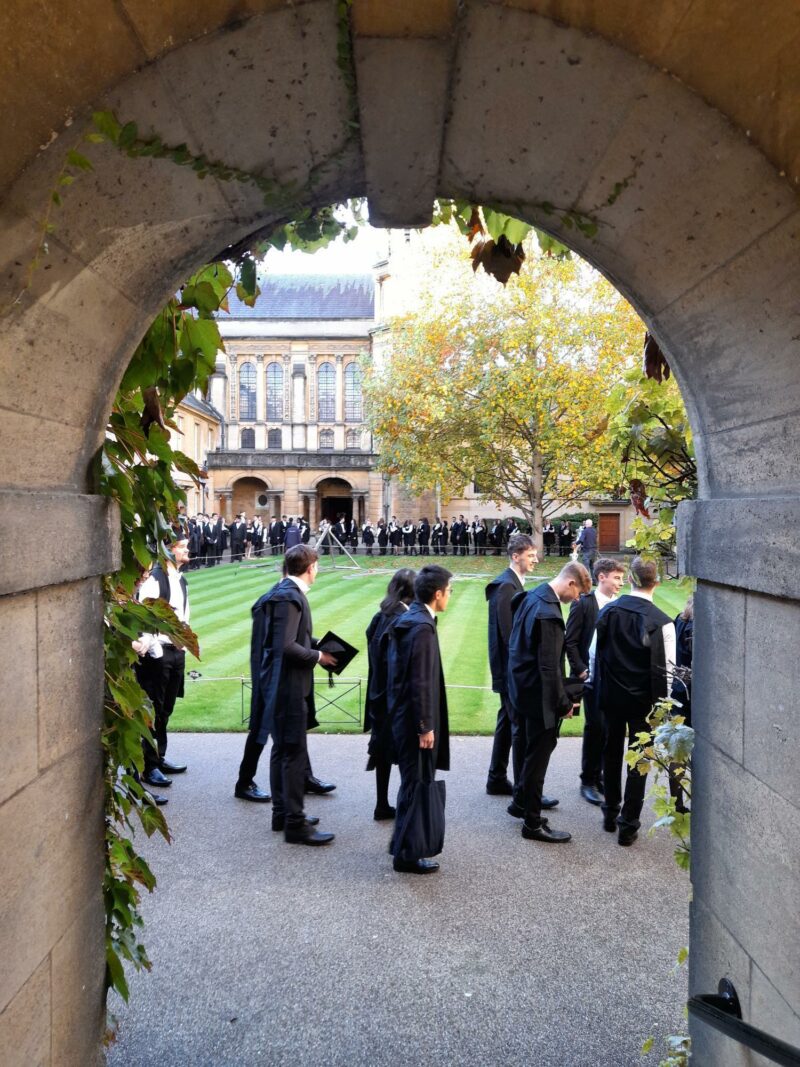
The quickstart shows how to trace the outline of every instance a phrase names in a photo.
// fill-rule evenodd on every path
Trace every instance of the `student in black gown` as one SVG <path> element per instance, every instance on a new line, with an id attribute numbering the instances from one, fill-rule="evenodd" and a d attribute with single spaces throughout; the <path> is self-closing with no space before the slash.
<path id="1" fill-rule="evenodd" d="M 388 791 L 391 768 L 394 757 L 391 725 L 386 708 L 386 671 L 387 641 L 383 639 L 399 618 L 403 616 L 414 599 L 414 581 L 417 573 L 409 568 L 401 568 L 391 577 L 386 594 L 366 631 L 368 658 L 368 675 L 365 711 L 364 731 L 370 731 L 367 770 L 374 770 L 376 778 L 376 805 L 373 817 L 377 821 L 395 818 L 395 809 L 389 804 Z"/>

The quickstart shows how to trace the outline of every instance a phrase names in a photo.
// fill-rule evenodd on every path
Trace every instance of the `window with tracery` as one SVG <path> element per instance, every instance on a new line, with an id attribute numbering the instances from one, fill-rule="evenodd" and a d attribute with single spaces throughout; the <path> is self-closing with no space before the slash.
<path id="1" fill-rule="evenodd" d="M 251 363 L 247 362 L 241 365 L 239 369 L 239 421 L 255 421 L 257 405 L 256 378 L 255 366 Z"/>
<path id="2" fill-rule="evenodd" d="M 240 447 L 243 449 L 255 449 L 255 432 L 253 428 L 242 428 L 240 439 L 241 443 Z"/>
<path id="3" fill-rule="evenodd" d="M 334 435 L 333 430 L 327 429 L 320 432 L 319 444 L 320 450 L 332 450 L 334 446 Z"/>
<path id="4" fill-rule="evenodd" d="M 360 441 L 360 433 L 355 430 L 348 430 L 346 433 L 346 440 L 345 447 L 348 449 L 360 449 L 361 446 Z"/>
<path id="5" fill-rule="evenodd" d="M 283 389 L 284 385 L 284 373 L 283 368 L 278 362 L 271 362 L 266 369 L 266 421 L 279 421 L 283 419 L 284 401 Z"/>
<path id="6" fill-rule="evenodd" d="M 324 363 L 319 367 L 318 376 L 318 422 L 335 422 L 336 378 L 334 366 L 330 363 Z"/>
<path id="7" fill-rule="evenodd" d="M 360 422 L 362 418 L 362 377 L 361 368 L 358 363 L 352 362 L 345 369 L 345 422 Z"/>
<path id="8" fill-rule="evenodd" d="M 282 435 L 281 430 L 277 429 L 268 430 L 267 449 L 282 449 Z"/>

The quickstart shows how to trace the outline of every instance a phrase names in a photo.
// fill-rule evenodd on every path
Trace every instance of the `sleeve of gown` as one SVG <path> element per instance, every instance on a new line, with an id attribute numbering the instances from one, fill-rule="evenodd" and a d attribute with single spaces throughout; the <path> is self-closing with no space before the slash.
<path id="1" fill-rule="evenodd" d="M 572 703 L 564 688 L 563 665 L 563 638 L 561 628 L 555 620 L 542 619 L 540 623 L 540 642 L 539 663 L 545 707 L 553 709 L 557 715 L 563 716 L 570 710 Z"/>
<path id="2" fill-rule="evenodd" d="M 298 665 L 314 666 L 319 662 L 320 652 L 314 649 L 307 649 L 296 641 L 301 615 L 300 609 L 292 603 L 287 603 L 286 608 L 287 612 L 284 636 L 284 656 L 286 661 Z"/>
<path id="3" fill-rule="evenodd" d="M 438 697 L 437 647 L 435 631 L 427 626 L 420 626 L 411 650 L 410 678 L 412 705 L 416 732 L 421 735 L 434 729 L 435 717 L 435 707 L 434 702 Z"/>
<path id="4" fill-rule="evenodd" d="M 587 670 L 588 665 L 582 661 L 579 649 L 583 625 L 583 605 L 581 600 L 576 600 L 571 605 L 566 626 L 565 648 L 568 661 L 573 675 L 578 676 Z"/>

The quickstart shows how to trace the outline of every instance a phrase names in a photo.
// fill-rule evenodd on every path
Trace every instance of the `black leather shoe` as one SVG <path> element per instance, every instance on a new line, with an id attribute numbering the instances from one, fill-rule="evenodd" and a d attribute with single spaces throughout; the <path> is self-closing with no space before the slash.
<path id="1" fill-rule="evenodd" d="M 169 803 L 169 798 L 160 794 L 152 793 L 147 794 L 154 804 L 159 807 L 164 806 Z"/>
<path id="2" fill-rule="evenodd" d="M 581 796 L 588 802 L 593 805 L 598 806 L 602 803 L 602 797 L 595 787 L 591 785 L 582 785 L 580 789 Z"/>
<path id="3" fill-rule="evenodd" d="M 507 811 L 512 817 L 519 818 L 523 818 L 525 814 L 525 809 L 515 801 L 512 801 L 507 807 Z"/>
<path id="4" fill-rule="evenodd" d="M 271 795 L 261 790 L 255 782 L 251 782 L 247 787 L 235 786 L 235 797 L 241 799 L 253 802 L 262 803 L 270 802 Z"/>
<path id="5" fill-rule="evenodd" d="M 271 822 L 273 831 L 277 832 L 281 832 L 285 830 L 285 816 L 273 814 Z M 305 817 L 305 824 L 308 826 L 316 826 L 320 821 L 318 817 L 310 816 Z"/>
<path id="6" fill-rule="evenodd" d="M 163 788 L 169 787 L 173 782 L 168 778 L 156 767 L 142 775 L 142 781 L 148 785 Z"/>
<path id="7" fill-rule="evenodd" d="M 384 806 L 376 806 L 373 817 L 375 821 L 381 821 L 394 819 L 396 815 L 396 808 L 389 805 Z"/>
<path id="8" fill-rule="evenodd" d="M 489 795 L 513 796 L 513 787 L 511 782 L 507 778 L 505 781 L 497 782 L 487 782 L 486 789 L 486 793 Z"/>
<path id="9" fill-rule="evenodd" d="M 187 769 L 187 765 L 176 765 L 171 763 L 164 759 L 162 759 L 159 764 L 159 768 L 161 772 L 168 775 L 170 774 L 174 775 L 184 773 Z"/>
<path id="10" fill-rule="evenodd" d="M 542 841 L 552 843 L 565 843 L 571 840 L 571 835 L 569 832 L 556 830 L 550 828 L 547 820 L 542 820 L 541 824 L 537 827 L 531 828 L 527 824 L 523 824 L 522 829 L 522 835 L 525 839 Z"/>
<path id="11" fill-rule="evenodd" d="M 618 829 L 617 821 L 615 816 L 604 815 L 603 824 L 603 828 L 606 832 L 613 833 L 617 831 Z"/>
<path id="12" fill-rule="evenodd" d="M 634 829 L 619 829 L 618 844 L 622 846 L 629 846 L 633 844 L 638 837 L 638 830 Z"/>
<path id="13" fill-rule="evenodd" d="M 548 810 L 554 808 L 559 805 L 559 800 L 555 798 L 551 798 L 544 795 L 542 795 L 540 808 Z"/>
<path id="14" fill-rule="evenodd" d="M 298 828 L 288 829 L 285 830 L 285 841 L 288 843 L 295 843 L 313 846 L 319 846 L 326 845 L 333 841 L 335 836 L 332 832 L 315 831 L 310 825 Z"/>
<path id="15" fill-rule="evenodd" d="M 336 789 L 336 784 L 324 782 L 314 777 L 308 777 L 305 782 L 305 793 L 320 795 L 328 793 Z"/>
<path id="16" fill-rule="evenodd" d="M 440 866 L 438 862 L 427 859 L 419 859 L 415 861 L 407 861 L 395 858 L 393 862 L 393 868 L 395 872 L 401 873 L 428 874 L 436 872 Z"/>

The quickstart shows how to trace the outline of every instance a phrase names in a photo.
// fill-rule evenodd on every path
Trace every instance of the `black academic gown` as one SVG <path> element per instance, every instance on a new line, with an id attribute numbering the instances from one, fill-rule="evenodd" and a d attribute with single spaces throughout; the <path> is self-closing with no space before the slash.
<path id="1" fill-rule="evenodd" d="M 599 612 L 599 605 L 594 592 L 583 594 L 571 605 L 566 627 L 565 648 L 572 676 L 577 677 L 589 669 L 589 652 Z"/>
<path id="2" fill-rule="evenodd" d="M 639 596 L 623 595 L 604 607 L 598 615 L 595 680 L 599 706 L 606 713 L 615 713 L 632 720 L 645 719 L 653 704 L 667 695 L 666 662 L 662 628 L 673 621 L 650 600 Z"/>
<path id="3" fill-rule="evenodd" d="M 426 606 L 416 600 L 390 630 L 388 652 L 387 705 L 392 721 L 393 736 L 402 770 L 403 757 L 416 759 L 419 751 L 419 736 L 432 730 L 435 734 L 434 764 L 437 769 L 448 770 L 450 761 L 447 701 L 435 622 Z"/>
<path id="4" fill-rule="evenodd" d="M 308 730 L 318 725 L 314 714 L 313 671 L 319 658 L 315 650 L 316 642 L 311 635 L 311 612 L 306 597 L 291 579 L 285 577 L 254 604 L 252 610 L 251 656 L 250 660 L 252 688 L 251 698 L 250 731 L 256 741 L 263 745 L 271 735 L 285 745 L 300 743 Z M 291 604 L 301 611 L 295 644 L 284 650 L 285 632 Z"/>
<path id="5" fill-rule="evenodd" d="M 515 609 L 509 648 L 508 673 L 508 695 L 515 714 L 525 719 L 535 731 L 554 729 L 570 710 L 575 698 L 567 693 L 563 663 L 564 659 L 565 627 L 558 597 L 547 582 L 528 593 L 519 595 L 511 606 Z"/>
<path id="6" fill-rule="evenodd" d="M 387 682 L 388 632 L 406 612 L 406 607 L 399 603 L 388 613 L 377 611 L 366 630 L 368 659 L 368 676 L 364 712 L 364 732 L 371 731 L 371 736 L 368 747 L 369 759 L 366 770 L 373 770 L 379 760 L 388 763 L 396 762 L 391 725 L 387 707 Z"/>
<path id="7" fill-rule="evenodd" d="M 516 573 L 509 567 L 485 587 L 485 594 L 488 605 L 488 635 L 489 657 L 493 691 L 504 696 L 507 692 L 508 646 L 513 623 L 512 604 L 514 597 L 523 592 L 523 585 Z"/>

